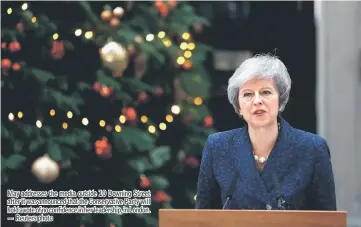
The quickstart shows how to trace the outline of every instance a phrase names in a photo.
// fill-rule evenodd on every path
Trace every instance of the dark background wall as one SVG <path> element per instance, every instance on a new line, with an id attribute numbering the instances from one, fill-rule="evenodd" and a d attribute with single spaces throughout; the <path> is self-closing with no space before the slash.
<path id="1" fill-rule="evenodd" d="M 202 34 L 198 36 L 200 40 L 209 44 L 216 49 L 225 50 L 249 50 L 254 54 L 271 52 L 279 56 L 289 70 L 293 84 L 289 103 L 283 115 L 293 126 L 307 131 L 316 132 L 315 91 L 316 84 L 315 75 L 316 71 L 315 66 L 315 32 L 313 2 L 264 2 L 256 1 L 254 2 L 200 2 L 196 3 L 201 13 L 211 19 L 212 23 L 212 27 L 206 28 Z M 232 107 L 227 100 L 226 91 L 218 92 L 209 105 L 214 112 L 215 121 L 215 125 L 218 130 L 226 130 L 241 126 L 243 123 L 235 114 Z M 212 56 L 210 56 L 208 64 L 214 79 L 214 84 L 221 84 L 226 85 L 230 76 L 232 75 L 234 71 L 219 71 L 213 68 Z M 231 12 L 227 6 L 236 5 L 236 11 Z"/>

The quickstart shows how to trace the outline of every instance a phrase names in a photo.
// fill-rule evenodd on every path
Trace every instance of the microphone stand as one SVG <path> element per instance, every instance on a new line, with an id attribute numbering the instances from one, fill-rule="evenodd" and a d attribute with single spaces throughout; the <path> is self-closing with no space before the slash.
<path id="1" fill-rule="evenodd" d="M 282 196 L 278 196 L 278 206 L 277 204 L 278 208 L 278 209 L 282 210 L 286 210 L 285 206 L 286 202 L 283 198 Z"/>
<path id="2" fill-rule="evenodd" d="M 227 198 L 222 209 L 224 210 L 231 197 L 232 196 L 227 196 Z"/>

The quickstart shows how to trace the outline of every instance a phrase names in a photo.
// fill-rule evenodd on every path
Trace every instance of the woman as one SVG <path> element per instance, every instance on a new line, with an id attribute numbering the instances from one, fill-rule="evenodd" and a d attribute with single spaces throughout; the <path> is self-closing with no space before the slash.
<path id="1" fill-rule="evenodd" d="M 228 91 L 228 97 L 235 110 L 247 123 L 245 127 L 217 133 L 210 135 L 207 140 L 203 151 L 197 187 L 196 208 L 205 209 L 258 209 L 329 210 L 336 210 L 335 185 L 329 150 L 326 140 L 317 135 L 291 127 L 280 115 L 288 102 L 291 86 L 291 81 L 285 65 L 277 58 L 269 55 L 257 55 L 252 58 L 244 61 L 229 80 Z"/>

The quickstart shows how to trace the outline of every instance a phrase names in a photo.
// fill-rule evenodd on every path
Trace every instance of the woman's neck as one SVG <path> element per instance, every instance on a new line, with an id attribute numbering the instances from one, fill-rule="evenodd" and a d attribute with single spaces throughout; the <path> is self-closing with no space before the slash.
<path id="1" fill-rule="evenodd" d="M 250 138 L 254 152 L 258 155 L 264 157 L 268 157 L 277 139 L 278 135 L 278 125 L 276 121 L 275 123 L 270 125 L 266 127 L 261 127 L 257 128 L 251 127 L 248 128 Z"/>

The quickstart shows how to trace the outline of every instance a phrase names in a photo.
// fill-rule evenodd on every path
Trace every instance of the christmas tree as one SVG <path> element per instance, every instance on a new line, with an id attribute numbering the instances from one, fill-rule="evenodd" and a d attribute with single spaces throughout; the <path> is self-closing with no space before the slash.
<path id="1" fill-rule="evenodd" d="M 213 132 L 213 119 L 206 105 L 210 97 L 211 79 L 203 63 L 211 48 L 198 42 L 192 38 L 194 24 L 210 25 L 208 21 L 196 14 L 194 9 L 188 2 L 158 1 L 152 2 L 113 2 L 108 4 L 101 2 L 33 2 L 29 3 L 3 2 L 1 43 L 2 53 L 1 67 L 2 85 L 2 176 L 3 200 L 6 195 L 6 189 L 23 190 L 108 190 L 151 190 L 152 195 L 151 214 L 55 214 L 53 223 L 31 223 L 35 226 L 157 226 L 157 209 L 173 207 L 173 202 L 187 198 L 187 204 L 192 205 L 196 182 L 189 186 L 180 182 L 181 187 L 173 191 L 169 189 L 178 176 L 187 174 L 183 166 L 197 168 L 204 143 L 208 135 Z"/>

